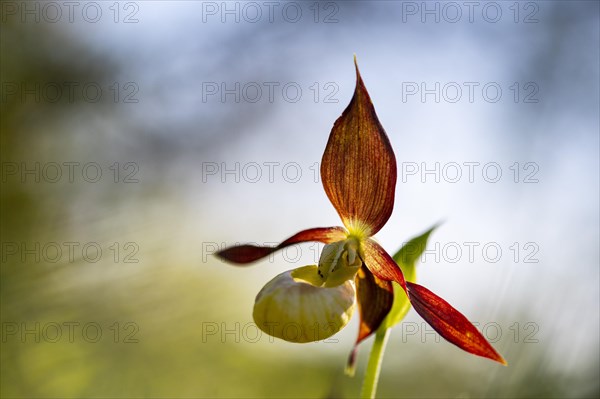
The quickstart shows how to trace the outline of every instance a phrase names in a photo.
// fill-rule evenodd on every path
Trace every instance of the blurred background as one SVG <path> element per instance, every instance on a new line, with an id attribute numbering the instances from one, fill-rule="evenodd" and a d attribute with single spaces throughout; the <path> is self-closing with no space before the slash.
<path id="1" fill-rule="evenodd" d="M 340 333 L 327 341 L 301 345 L 270 339 L 252 324 L 253 298 L 269 279 L 286 270 L 317 262 L 321 245 L 309 244 L 293 247 L 245 269 L 223 264 L 212 256 L 217 249 L 240 242 L 275 243 L 305 228 L 341 224 L 318 179 L 319 162 L 333 123 L 351 99 L 355 81 L 352 57 L 356 53 L 362 76 L 396 153 L 399 171 L 394 214 L 376 238 L 392 254 L 408 239 L 442 220 L 419 267 L 419 280 L 474 321 L 510 364 L 506 367 L 466 354 L 439 338 L 413 311 L 393 331 L 386 351 L 378 394 L 382 397 L 599 397 L 599 2 L 581 1 L 486 2 L 289 2 L 114 1 L 108 2 L 2 2 L 1 7 L 1 323 L 1 396 L 18 398 L 117 397 L 358 397 L 371 339 L 362 344 L 355 379 L 342 372 L 357 331 L 357 317 Z"/>

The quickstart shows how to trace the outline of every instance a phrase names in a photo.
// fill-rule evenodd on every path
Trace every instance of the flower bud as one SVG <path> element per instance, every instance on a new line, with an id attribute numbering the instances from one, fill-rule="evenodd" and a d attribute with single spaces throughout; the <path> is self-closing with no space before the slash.
<path id="1" fill-rule="evenodd" d="M 349 281 L 332 288 L 321 287 L 322 280 L 318 274 L 316 264 L 281 273 L 264 286 L 256 297 L 253 314 L 253 318 L 260 329 L 270 335 L 290 342 L 301 343 L 311 342 L 326 339 L 341 330 L 349 321 L 353 313 L 355 301 L 355 293 L 353 284 Z"/>

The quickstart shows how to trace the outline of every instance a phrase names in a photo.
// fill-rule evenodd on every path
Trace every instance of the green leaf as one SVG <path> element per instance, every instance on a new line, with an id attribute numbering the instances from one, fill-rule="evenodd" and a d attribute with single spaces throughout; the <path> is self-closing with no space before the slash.
<path id="1" fill-rule="evenodd" d="M 425 250 L 429 236 L 440 224 L 436 224 L 422 234 L 413 238 L 402 246 L 398 252 L 392 257 L 401 269 L 407 282 L 416 282 L 416 265 L 418 260 Z M 410 309 L 411 305 L 409 300 L 405 292 L 398 284 L 393 283 L 394 293 L 394 302 L 392 308 L 384 322 L 379 327 L 383 329 L 392 327 L 401 321 L 406 315 Z"/>

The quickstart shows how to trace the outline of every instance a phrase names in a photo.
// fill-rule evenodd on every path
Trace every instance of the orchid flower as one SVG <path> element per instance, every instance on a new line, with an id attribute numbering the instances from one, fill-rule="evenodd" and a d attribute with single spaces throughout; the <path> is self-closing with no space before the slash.
<path id="1" fill-rule="evenodd" d="M 322 159 L 320 171 L 325 192 L 341 219 L 344 227 L 322 227 L 303 230 L 273 247 L 243 245 L 226 248 L 217 254 L 221 259 L 236 264 L 245 265 L 265 257 L 276 251 L 291 245 L 311 241 L 325 243 L 318 265 L 311 265 L 284 272 L 268 282 L 256 297 L 253 316 L 258 327 L 270 335 L 287 341 L 303 343 L 325 339 L 338 332 L 348 323 L 357 301 L 360 316 L 359 333 L 350 359 L 354 358 L 357 345 L 376 331 L 390 312 L 394 303 L 393 281 L 399 285 L 414 308 L 443 338 L 467 352 L 505 364 L 507 363 L 466 317 L 441 298 L 423 286 L 407 280 L 398 264 L 372 237 L 386 224 L 393 210 L 397 175 L 396 159 L 391 144 L 378 118 L 357 66 L 355 57 L 356 85 L 353 97 L 348 106 L 334 124 Z"/>

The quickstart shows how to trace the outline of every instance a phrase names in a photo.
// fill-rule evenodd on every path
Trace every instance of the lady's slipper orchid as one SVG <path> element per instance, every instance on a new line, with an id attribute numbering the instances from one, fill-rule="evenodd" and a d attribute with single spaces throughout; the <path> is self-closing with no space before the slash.
<path id="1" fill-rule="evenodd" d="M 394 294 L 392 282 L 399 284 L 418 313 L 444 338 L 467 352 L 506 364 L 504 360 L 466 318 L 445 301 L 421 285 L 406 281 L 401 269 L 393 259 L 372 237 L 385 225 L 393 210 L 397 173 L 395 156 L 387 136 L 379 121 L 355 60 L 357 82 L 352 100 L 332 129 L 321 163 L 321 174 L 325 192 L 339 215 L 345 228 L 337 227 L 315 228 L 299 232 L 275 247 L 245 245 L 230 247 L 218 253 L 219 258 L 238 264 L 247 264 L 267 256 L 275 251 L 297 243 L 312 241 L 325 243 L 318 265 L 306 266 L 278 275 L 261 290 L 256 299 L 253 315 L 258 326 L 268 334 L 292 342 L 308 342 L 324 339 L 334 334 L 346 325 L 351 316 L 356 298 L 360 315 L 359 333 L 355 346 L 377 330 L 392 308 Z"/>

